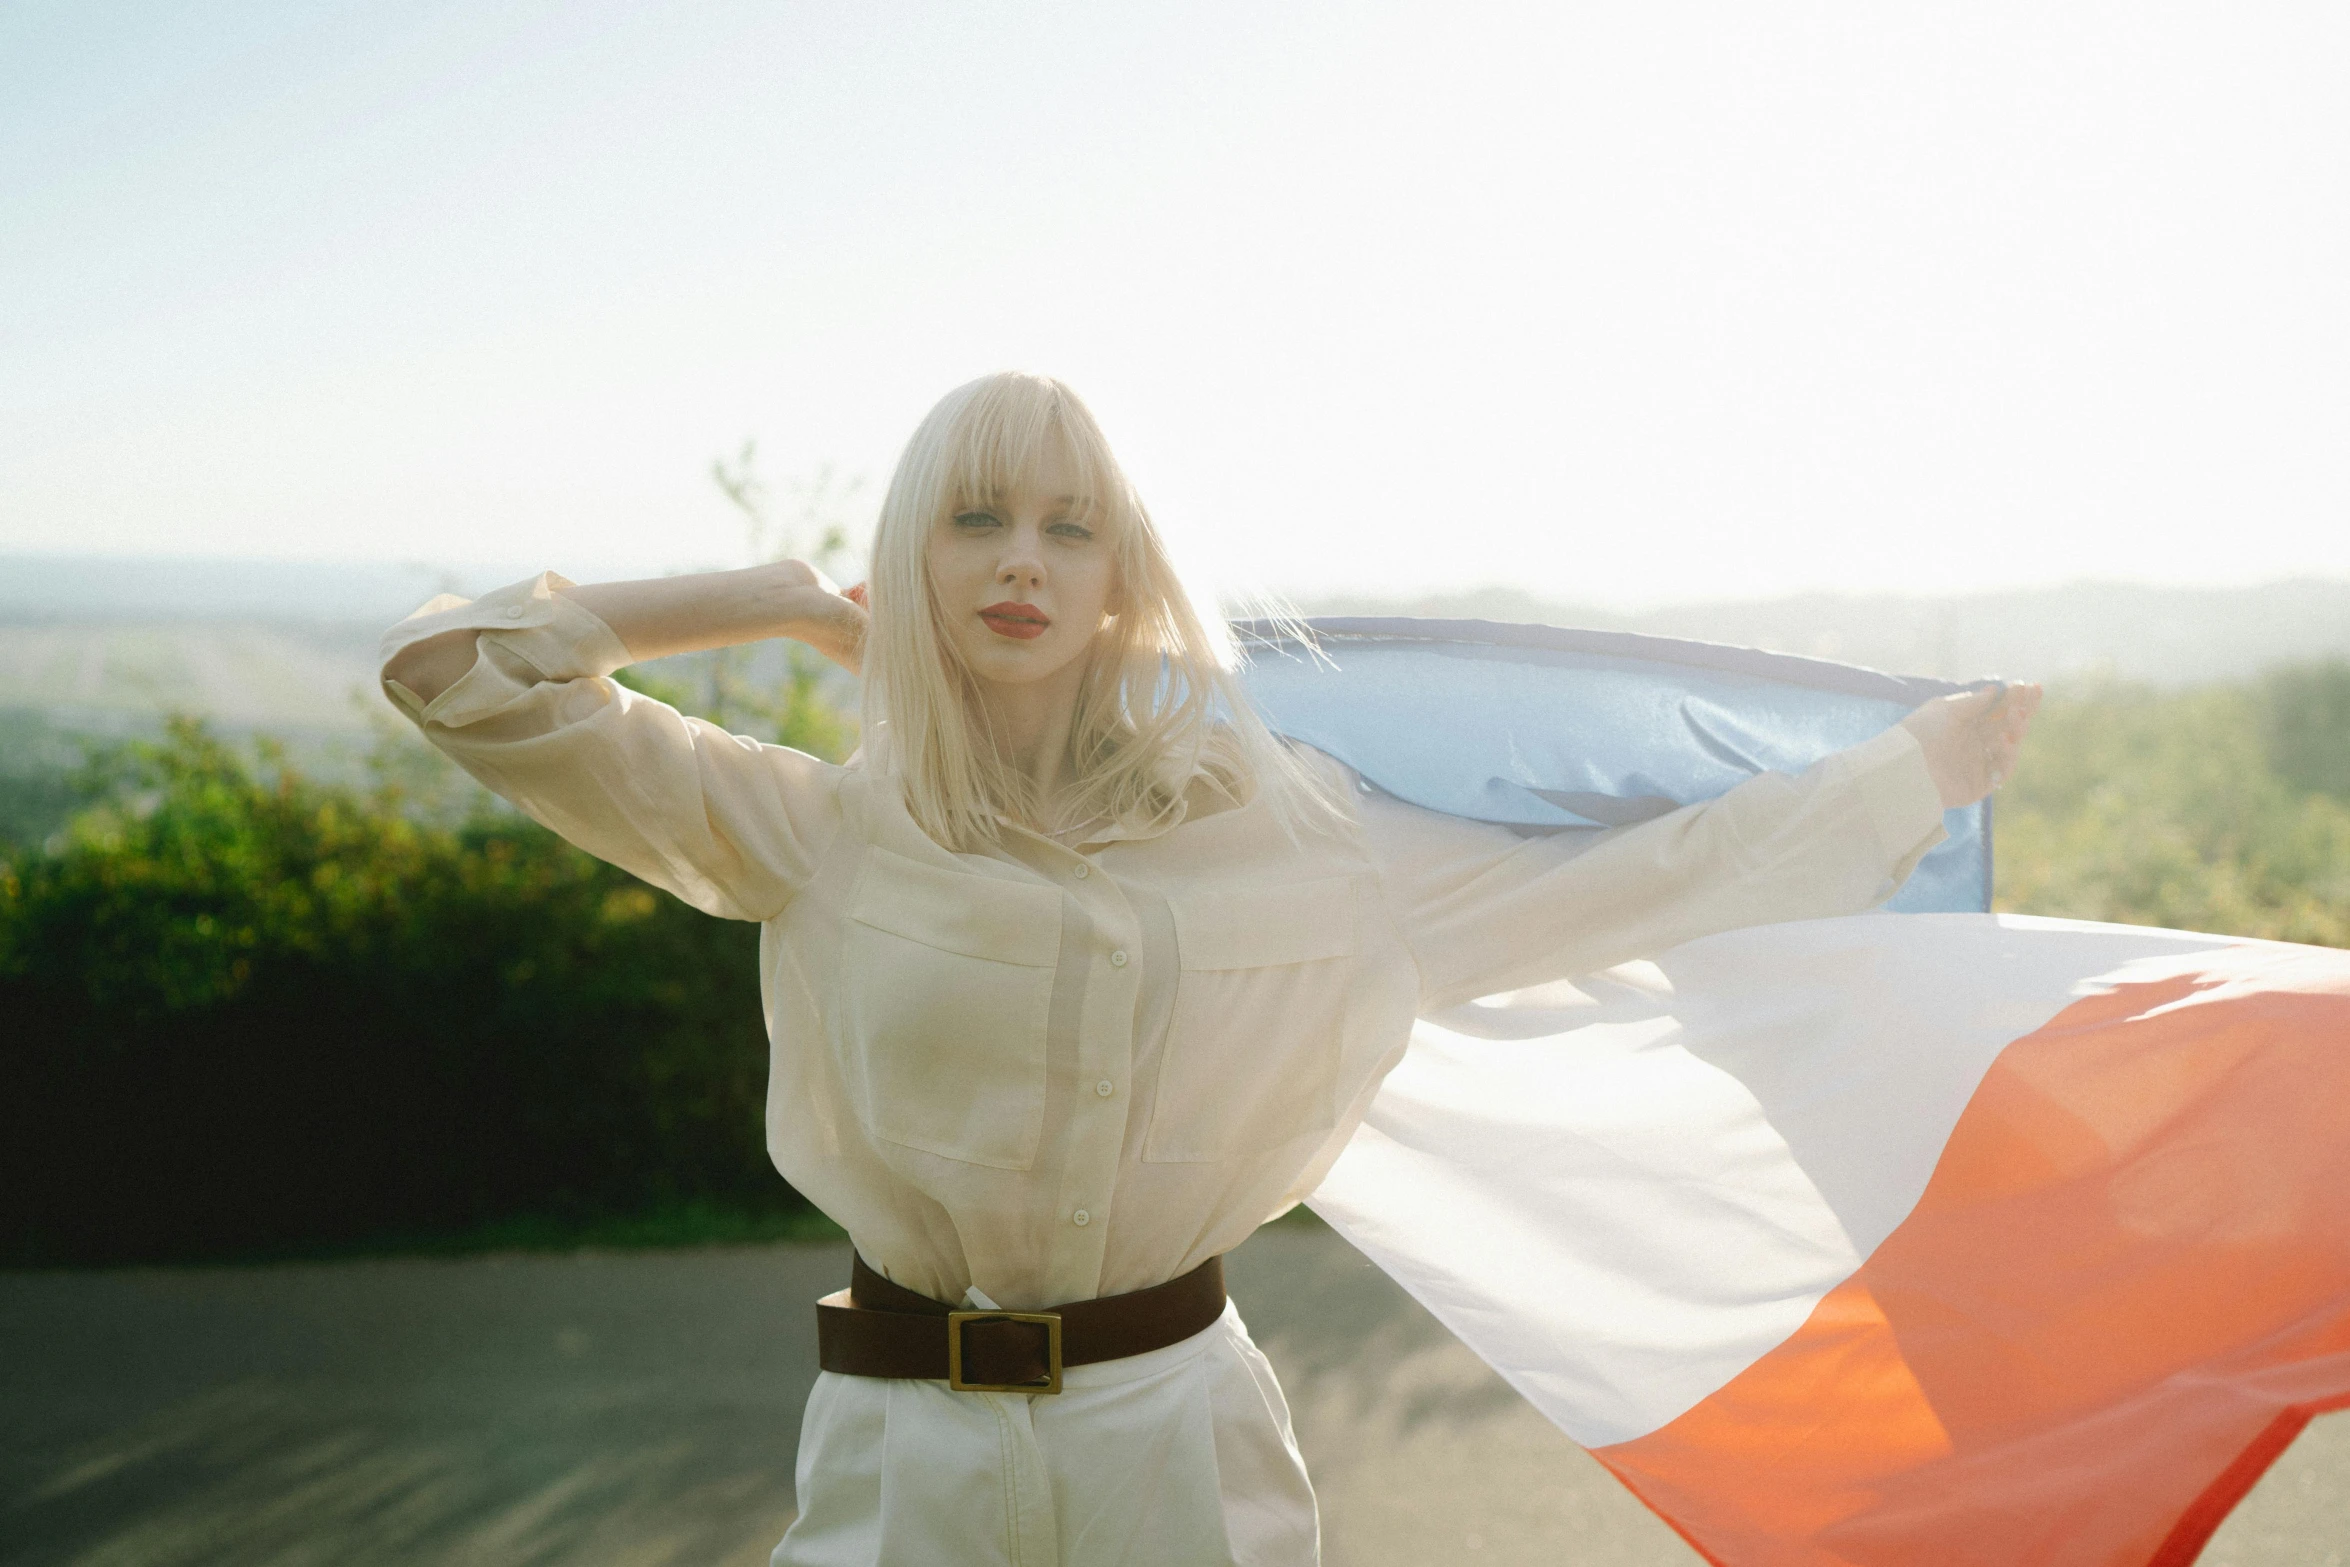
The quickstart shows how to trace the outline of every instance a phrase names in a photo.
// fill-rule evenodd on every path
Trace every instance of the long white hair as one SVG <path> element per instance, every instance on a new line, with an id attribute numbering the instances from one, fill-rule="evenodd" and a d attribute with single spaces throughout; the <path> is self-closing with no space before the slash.
<path id="1" fill-rule="evenodd" d="M 1057 813 L 1067 822 L 1149 822 L 1166 818 L 1188 787 L 1202 778 L 1240 802 L 1259 790 L 1291 832 L 1333 822 L 1337 809 L 1320 781 L 1265 727 L 1234 676 L 1239 657 L 1224 621 L 1196 611 L 1155 528 L 1085 404 L 1056 378 L 1004 371 L 948 392 L 917 427 L 897 465 L 881 509 L 868 586 L 870 621 L 863 658 L 866 761 L 898 774 L 910 815 L 938 843 L 965 852 L 997 838 L 999 814 L 1047 828 L 1029 779 L 1008 763 L 987 727 L 973 675 L 956 651 L 930 576 L 927 547 L 935 531 L 961 510 L 998 503 L 1057 446 L 1075 473 L 1091 524 L 1106 533 L 1117 572 L 1110 611 L 1093 637 L 1072 726 L 1069 762 L 1073 782 Z"/>

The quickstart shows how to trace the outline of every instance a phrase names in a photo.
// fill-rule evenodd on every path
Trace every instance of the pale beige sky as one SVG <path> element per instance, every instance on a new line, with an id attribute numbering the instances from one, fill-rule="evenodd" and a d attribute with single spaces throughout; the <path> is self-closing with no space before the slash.
<path id="1" fill-rule="evenodd" d="M 739 541 L 706 476 L 708 459 L 755 433 L 777 478 L 828 462 L 881 479 L 913 420 L 949 384 L 1008 363 L 1060 372 L 1090 397 L 1178 543 L 1231 579 L 1315 594 L 1509 583 L 1568 600 L 1638 602 L 1821 588 L 1961 589 L 2102 575 L 2189 583 L 2350 572 L 2349 12 L 2336 6 L 1319 4 L 591 6 L 533 5 L 140 7 L 10 6 L 0 32 L 0 551 L 470 561 L 645 570 L 728 558 Z"/>

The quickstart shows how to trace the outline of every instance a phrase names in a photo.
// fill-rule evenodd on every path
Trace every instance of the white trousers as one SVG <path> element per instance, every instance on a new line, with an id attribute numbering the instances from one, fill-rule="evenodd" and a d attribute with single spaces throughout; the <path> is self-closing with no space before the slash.
<path id="1" fill-rule="evenodd" d="M 1312 1567 L 1320 1558 L 1316 1508 L 1281 1389 L 1230 1303 L 1215 1325 L 1177 1344 L 1127 1359 L 1067 1369 L 1057 1395 L 960 1393 L 944 1383 L 820 1374 L 806 1405 L 796 1473 L 798 1516 L 773 1554 L 772 1567 Z"/>

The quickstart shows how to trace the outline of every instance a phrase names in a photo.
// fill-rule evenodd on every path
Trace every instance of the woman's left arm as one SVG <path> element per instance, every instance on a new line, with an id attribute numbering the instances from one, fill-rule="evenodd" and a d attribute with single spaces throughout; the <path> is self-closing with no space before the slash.
<path id="1" fill-rule="evenodd" d="M 1869 741 L 1831 755 L 1798 776 L 1765 772 L 1719 797 L 1641 824 L 1602 833 L 1520 837 L 1505 828 L 1448 817 L 1378 795 L 1359 799 L 1364 840 L 1421 971 L 1424 1010 L 1612 966 L 1715 932 L 1742 926 L 1858 912 L 1889 898 L 1943 833 L 1943 810 L 1972 803 L 2010 774 L 2040 695 L 2037 687 L 2018 686 L 1941 698 Z"/>

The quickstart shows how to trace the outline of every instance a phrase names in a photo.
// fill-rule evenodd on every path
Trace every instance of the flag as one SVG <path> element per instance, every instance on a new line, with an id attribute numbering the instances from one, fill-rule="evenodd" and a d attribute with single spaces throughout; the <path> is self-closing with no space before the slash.
<path id="1" fill-rule="evenodd" d="M 1333 618 L 1310 621 L 1320 656 L 1269 622 L 1243 622 L 1235 628 L 1252 654 L 1244 672 L 1251 698 L 1271 728 L 1338 758 L 1383 791 L 1415 805 L 1530 832 L 1594 831 L 1633 823 L 1720 794 L 1762 771 L 1797 772 L 1830 753 L 1869 739 L 1930 698 L 1965 688 L 1946 681 L 1900 677 L 1814 659 L 1657 637 L 1471 621 Z M 1927 855 L 1888 907 L 1907 912 L 1990 908 L 1991 802 L 1946 812 L 1947 839 Z"/>
<path id="2" fill-rule="evenodd" d="M 1989 900 L 1986 816 L 1910 914 L 1881 913 L 1728 932 L 1604 974 L 1481 1001 L 1428 1019 L 1310 1204 L 1720 1567 L 2185 1564 L 2312 1413 L 2350 1403 L 2350 953 L 2196 934 L 1972 912 Z M 1642 640 L 1602 652 L 1457 628 L 1337 641 L 1335 672 L 1283 656 L 1267 686 L 1269 720 L 1342 756 L 1390 791 L 1489 820 L 1546 807 L 1601 821 L 1615 798 L 1703 798 L 1700 767 L 1800 766 L 1903 699 L 1816 665 Z M 1389 742 L 1400 706 L 1461 730 L 1426 748 Z M 1482 713 L 1469 704 L 1498 688 L 1522 704 Z M 1375 744 L 1348 715 L 1387 710 Z M 1472 669 L 1470 698 L 1455 688 L 1447 665 Z"/>

